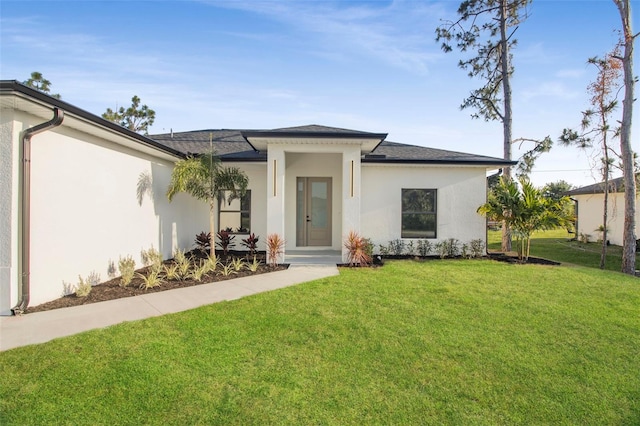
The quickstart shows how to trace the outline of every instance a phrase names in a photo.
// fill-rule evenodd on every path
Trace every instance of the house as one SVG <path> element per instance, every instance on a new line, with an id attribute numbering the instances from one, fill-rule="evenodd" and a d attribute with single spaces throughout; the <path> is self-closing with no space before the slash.
<path id="1" fill-rule="evenodd" d="M 590 241 L 602 240 L 602 234 L 599 230 L 603 224 L 604 208 L 604 195 L 605 183 L 602 182 L 586 186 L 569 191 L 565 194 L 576 201 L 576 212 L 577 216 L 576 233 L 579 239 L 582 235 Z M 611 244 L 623 246 L 624 213 L 625 207 L 623 177 L 609 180 L 608 214 L 607 227 L 607 239 Z M 640 223 L 640 211 L 636 200 L 636 223 Z"/>
<path id="2" fill-rule="evenodd" d="M 119 257 L 130 255 L 137 259 L 141 250 L 155 247 L 168 259 L 177 248 L 191 249 L 195 234 L 208 229 L 208 206 L 186 194 L 179 194 L 170 204 L 165 196 L 174 163 L 190 154 L 202 153 L 212 146 L 225 164 L 240 167 L 250 178 L 246 197 L 219 207 L 216 227 L 260 235 L 262 244 L 268 234 L 277 233 L 286 240 L 285 250 L 343 250 L 343 236 L 353 230 L 381 245 L 395 239 L 427 238 L 433 241 L 455 238 L 463 242 L 486 238 L 485 221 L 475 210 L 486 201 L 486 173 L 513 163 L 501 159 L 386 141 L 386 134 L 365 132 L 314 125 L 271 130 L 210 130 L 142 136 L 61 100 L 55 99 L 14 81 L 0 81 L 0 157 L 0 314 L 6 315 L 59 297 L 65 287 L 95 271 L 104 280 L 114 273 Z"/>

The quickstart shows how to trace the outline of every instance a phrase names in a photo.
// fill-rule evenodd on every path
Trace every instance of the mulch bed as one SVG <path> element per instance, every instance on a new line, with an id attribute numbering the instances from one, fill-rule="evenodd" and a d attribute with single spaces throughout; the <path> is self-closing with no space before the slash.
<path id="1" fill-rule="evenodd" d="M 263 262 L 255 273 L 245 269 L 227 276 L 219 274 L 220 268 L 217 272 L 205 274 L 200 282 L 192 279 L 187 279 L 180 281 L 170 281 L 164 280 L 160 286 L 147 289 L 141 289 L 140 286 L 144 281 L 136 275 L 127 287 L 120 287 L 120 277 L 114 278 L 98 285 L 93 286 L 88 296 L 84 297 L 77 297 L 74 293 L 43 304 L 27 308 L 26 313 L 40 312 L 54 309 L 70 307 L 123 298 L 187 287 L 217 282 L 253 275 L 278 271 L 287 269 L 288 265 L 284 264 L 278 265 L 274 268 L 264 264 L 264 254 L 260 255 L 256 257 Z M 137 270 L 136 272 L 143 273 L 149 269 L 145 267 Z M 164 261 L 165 265 L 172 261 Z M 225 258 L 222 257 L 223 262 L 226 263 Z M 232 255 L 228 257 L 231 259 Z"/>
<path id="2" fill-rule="evenodd" d="M 92 287 L 90 294 L 85 297 L 77 297 L 74 293 L 43 304 L 27 308 L 26 313 L 40 312 L 55 309 L 82 305 L 128 297 L 205 284 L 253 275 L 288 269 L 288 265 L 282 264 L 273 268 L 264 264 L 264 254 L 259 254 L 257 259 L 263 262 L 255 273 L 245 269 L 227 276 L 222 275 L 218 272 L 205 274 L 201 281 L 187 279 L 180 281 L 164 281 L 160 286 L 147 289 L 140 289 L 143 280 L 137 275 L 127 287 L 121 287 L 119 277 Z M 515 256 L 502 253 L 490 253 L 486 258 L 493 260 L 510 263 L 523 263 Z M 432 256 L 420 257 L 405 255 L 397 256 L 388 254 L 384 259 L 403 259 L 436 260 L 441 258 Z M 561 263 L 541 258 L 529 257 L 527 264 L 550 265 L 559 265 Z M 382 257 L 378 256 L 370 266 L 379 267 L 384 264 Z M 232 252 L 227 258 L 231 259 L 235 256 L 242 256 Z M 136 271 L 143 274 L 149 268 L 142 268 Z M 339 267 L 354 267 L 354 266 L 342 263 Z"/>

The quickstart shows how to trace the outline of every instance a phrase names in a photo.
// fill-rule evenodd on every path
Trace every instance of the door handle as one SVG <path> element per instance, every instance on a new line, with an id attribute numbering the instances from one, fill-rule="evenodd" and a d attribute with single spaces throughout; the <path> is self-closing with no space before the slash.
<path id="1" fill-rule="evenodd" d="M 312 221 L 308 215 L 306 218 L 306 222 L 311 222 Z"/>

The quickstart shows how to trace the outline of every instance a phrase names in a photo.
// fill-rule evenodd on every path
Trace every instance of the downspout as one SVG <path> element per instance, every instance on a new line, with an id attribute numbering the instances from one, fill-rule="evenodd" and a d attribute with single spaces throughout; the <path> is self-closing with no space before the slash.
<path id="1" fill-rule="evenodd" d="M 50 120 L 23 131 L 21 137 L 19 148 L 20 152 L 20 174 L 21 178 L 19 195 L 21 200 L 21 231 L 20 290 L 18 303 L 15 307 L 11 309 L 14 315 L 20 315 L 25 311 L 29 303 L 30 297 L 30 223 L 31 187 L 30 181 L 31 169 L 31 138 L 35 135 L 61 125 L 64 118 L 64 112 L 55 107 L 53 110 L 54 117 Z"/>
<path id="2" fill-rule="evenodd" d="M 581 240 L 579 239 L 578 226 L 579 224 L 578 219 L 579 215 L 578 214 L 579 204 L 578 200 L 570 197 L 570 200 L 574 202 L 575 226 L 574 224 L 574 236 L 573 240 L 577 241 Z"/>
<path id="3" fill-rule="evenodd" d="M 501 167 L 495 174 L 487 176 L 486 180 L 485 203 L 488 201 L 489 187 L 489 179 L 495 176 L 499 176 L 503 174 L 503 170 Z M 488 216 L 485 220 L 485 255 L 489 256 L 488 247 L 488 233 L 489 229 L 488 227 L 489 223 L 489 219 Z"/>

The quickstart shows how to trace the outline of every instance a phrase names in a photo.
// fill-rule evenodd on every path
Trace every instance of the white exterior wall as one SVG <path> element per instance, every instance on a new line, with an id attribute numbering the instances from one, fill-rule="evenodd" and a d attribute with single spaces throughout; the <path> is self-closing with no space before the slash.
<path id="1" fill-rule="evenodd" d="M 475 239 L 486 240 L 486 223 L 484 218 L 476 212 L 477 208 L 486 202 L 486 169 L 482 167 L 436 166 L 424 165 L 386 165 L 362 164 L 362 206 L 361 235 L 372 240 L 375 245 L 386 244 L 390 241 L 401 237 L 401 189 L 437 189 L 437 237 L 434 242 L 451 238 L 457 239 L 463 244 Z"/>
<path id="2" fill-rule="evenodd" d="M 31 246 L 30 307 L 60 297 L 63 291 L 63 282 L 77 284 L 79 275 L 85 277 L 95 270 L 103 280 L 107 280 L 110 261 L 116 265 L 120 256 L 132 255 L 140 266 L 140 250 L 153 247 L 160 250 L 165 258 L 169 258 L 176 247 L 191 249 L 195 234 L 208 228 L 207 206 L 185 194 L 178 194 L 170 204 L 165 196 L 174 163 L 126 147 L 109 140 L 75 130 L 64 124 L 75 119 L 67 116 L 61 126 L 32 137 L 31 186 Z M 1 283 L 3 297 L 1 301 L 0 313 L 6 315 L 17 302 L 19 287 L 19 241 L 18 211 L 12 219 L 12 238 L 9 280 L 3 279 Z M 23 129 L 45 121 L 15 110 L 12 133 L 16 146 L 19 132 Z M 139 205 L 136 192 L 139 175 L 145 172 L 152 176 L 153 196 L 146 195 Z M 13 172 L 12 204 L 18 204 L 17 172 Z M 18 170 L 17 153 L 13 159 L 13 169 Z M 113 134 L 114 141 L 121 137 Z"/>
<path id="3" fill-rule="evenodd" d="M 589 236 L 589 241 L 594 242 L 601 238 L 601 234 L 597 230 L 602 224 L 604 208 L 604 194 L 586 194 L 571 196 L 578 201 L 578 236 L 584 234 Z M 623 242 L 624 212 L 624 193 L 610 193 L 608 201 L 608 227 L 607 238 L 611 244 L 622 246 Z M 636 201 L 636 223 L 640 223 L 640 212 Z"/>

